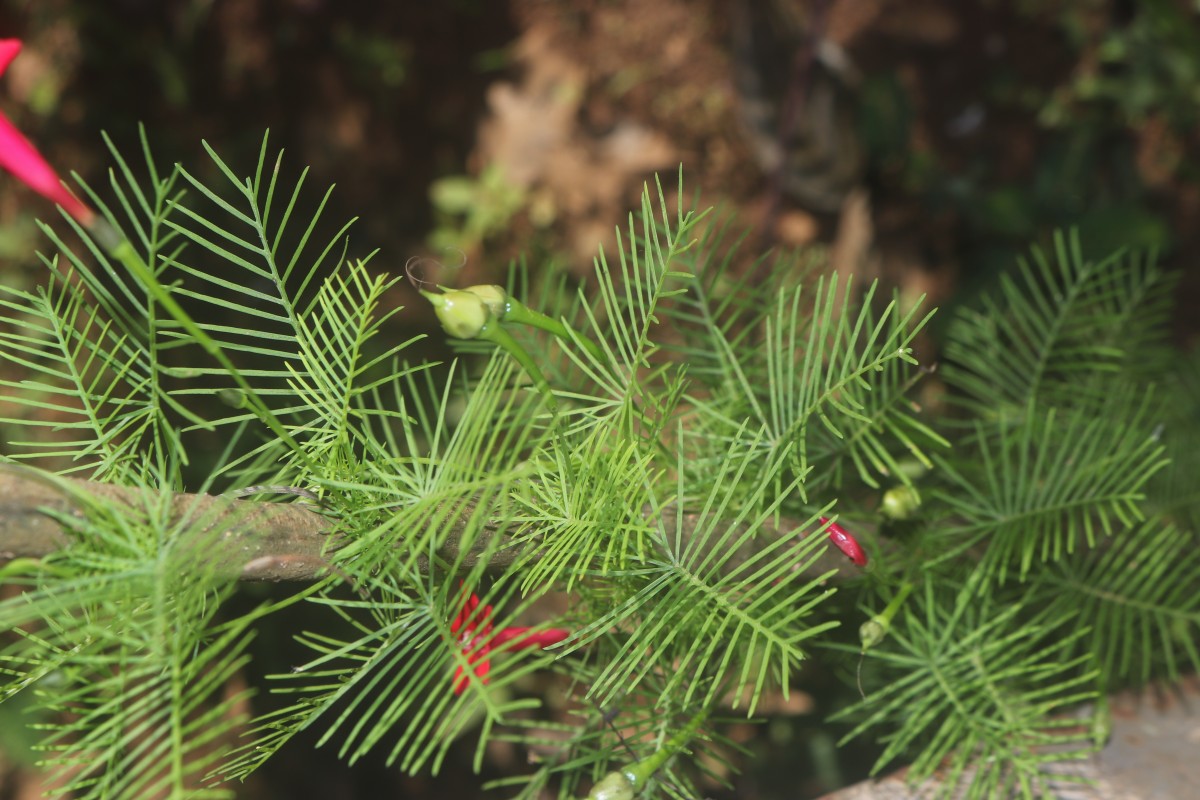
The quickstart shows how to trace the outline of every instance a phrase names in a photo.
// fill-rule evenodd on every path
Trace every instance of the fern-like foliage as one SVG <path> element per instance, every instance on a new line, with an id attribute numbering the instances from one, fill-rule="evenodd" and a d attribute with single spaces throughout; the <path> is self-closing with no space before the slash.
<path id="1" fill-rule="evenodd" d="M 169 420 L 173 414 L 201 425 L 203 420 L 180 403 L 165 385 L 174 372 L 165 352 L 171 347 L 164 337 L 166 321 L 152 296 L 88 233 L 71 221 L 83 249 L 70 247 L 54 228 L 42 226 L 62 257 L 42 258 L 51 275 L 46 285 L 33 291 L 6 289 L 0 296 L 0 360 L 24 374 L 22 381 L 3 380 L 22 416 L 6 420 L 28 430 L 43 429 L 43 435 L 14 443 L 14 458 L 50 461 L 65 470 L 122 480 L 150 465 L 161 473 L 172 460 L 187 462 L 187 451 Z M 114 231 L 139 258 L 155 264 L 178 247 L 174 234 L 164 223 L 179 195 L 175 174 L 160 176 L 154 166 L 143 134 L 149 174 L 145 190 L 110 141 L 108 146 L 118 166 L 109 176 L 119 212 L 94 193 L 89 193 Z"/>
<path id="2" fill-rule="evenodd" d="M 1043 575 L 1038 590 L 1047 605 L 1077 611 L 1077 623 L 1090 633 L 1077 641 L 1077 649 L 1092 651 L 1108 685 L 1140 684 L 1162 673 L 1174 678 L 1186 670 L 1200 672 L 1200 651 L 1196 645 L 1200 631 L 1200 596 L 1193 590 L 1200 578 L 1200 558 L 1194 536 L 1163 519 L 1152 517 L 1113 541 L 1111 547 L 1093 549 L 1084 560 L 1064 560 Z"/>
<path id="3" fill-rule="evenodd" d="M 873 617 L 880 639 L 865 637 L 867 698 L 846 713 L 859 722 L 852 735 L 891 726 L 879 767 L 906 753 L 915 780 L 944 770 L 943 795 L 1042 797 L 1062 779 L 1048 763 L 1083 753 L 1086 743 L 1057 741 L 1067 721 L 1047 717 L 1039 727 L 1023 714 L 1049 715 L 1050 706 L 1078 702 L 1085 694 L 1195 666 L 1194 627 L 1200 620 L 1189 597 L 1199 575 L 1190 553 L 1195 533 L 1178 527 L 1194 509 L 1165 443 L 1182 448 L 1190 430 L 1163 325 L 1169 280 L 1144 259 L 1116 256 L 1096 262 L 1085 261 L 1075 237 L 1058 237 L 1055 261 L 1037 251 L 995 298 L 960 313 L 948 328 L 946 380 L 957 416 L 945 429 L 958 432 L 953 450 L 933 454 L 934 469 L 918 478 L 914 517 L 892 525 L 904 537 L 895 570 L 917 590 Z M 1164 436 L 1169 421 L 1176 439 Z"/>
<path id="4" fill-rule="evenodd" d="M 1177 523 L 1182 531 L 1200 532 L 1200 486 L 1193 478 L 1200 470 L 1200 450 L 1193 445 L 1200 437 L 1200 408 L 1194 400 L 1200 396 L 1200 349 L 1194 349 L 1191 353 L 1180 355 L 1162 380 L 1162 405 L 1152 433 L 1161 440 L 1172 467 L 1158 473 L 1147 488 L 1149 507 Z"/>
<path id="5" fill-rule="evenodd" d="M 956 592 L 935 589 L 930 583 L 914 600 L 889 642 L 874 653 L 870 696 L 838 716 L 861 719 L 846 739 L 889 723 L 895 730 L 881 738 L 885 748 L 872 769 L 874 773 L 903 754 L 920 749 L 910 768 L 912 780 L 921 780 L 941 769 L 943 776 L 940 795 L 979 798 L 1018 796 L 1041 797 L 1059 777 L 1045 771 L 1046 764 L 1086 754 L 1091 746 L 1088 731 L 1072 718 L 1053 719 L 1053 715 L 1094 696 L 1086 656 L 1070 657 L 1074 641 L 1087 634 L 1085 629 L 1074 629 L 1069 615 L 1050 616 L 1009 597 L 1003 605 L 980 589 L 984 582 L 976 576 Z"/>
<path id="6" fill-rule="evenodd" d="M 613 770 L 627 768 L 630 763 L 664 756 L 663 749 L 695 713 L 695 708 L 673 703 L 666 708 L 658 703 L 659 698 L 677 696 L 663 690 L 669 674 L 652 673 L 607 705 L 572 695 L 566 722 L 535 720 L 514 725 L 509 731 L 498 734 L 498 741 L 509 741 L 528 750 L 537 769 L 530 775 L 493 781 L 485 788 L 520 789 L 515 797 L 526 800 L 548 796 L 566 800 L 581 796 Z M 683 753 L 671 752 L 665 764 L 647 783 L 644 794 L 686 799 L 701 794 L 697 785 L 701 779 L 709 785 L 729 784 L 716 770 L 734 768 L 728 757 L 739 748 L 718 732 L 707 734 L 691 745 L 696 750 L 703 748 L 706 758 L 690 770 Z M 595 662 L 574 663 L 567 678 L 589 684 L 595 679 Z"/>
<path id="7" fill-rule="evenodd" d="M 319 742 L 336 742 L 339 754 L 352 763 L 376 747 L 383 747 L 388 760 L 411 772 L 430 766 L 436 771 L 446 753 L 446 744 L 482 722 L 481 742 L 486 742 L 496 725 L 537 704 L 532 699 L 505 698 L 502 688 L 545 663 L 528 659 L 515 670 L 491 669 L 489 691 L 471 677 L 472 689 L 460 696 L 449 691 L 449 679 L 458 667 L 471 676 L 470 666 L 457 646 L 460 637 L 450 628 L 463 601 L 463 589 L 433 584 L 427 578 L 413 577 L 404 583 L 402 591 L 376 583 L 370 608 L 372 620 L 369 625 L 353 618 L 348 610 L 364 605 L 323 601 L 342 614 L 354 638 L 335 639 L 310 633 L 300 640 L 315 652 L 313 659 L 281 677 L 287 694 L 302 696 L 300 701 L 259 721 L 240 757 L 222 769 L 223 774 L 235 777 L 247 774 L 298 731 L 315 724 L 325 726 Z M 484 597 L 484 603 L 503 602 L 511 597 L 511 590 L 498 590 Z M 476 764 L 483 752 L 477 751 Z"/>
<path id="8" fill-rule="evenodd" d="M 998 297 L 988 294 L 977 309 L 968 309 L 958 316 L 946 346 L 946 380 L 959 390 L 954 400 L 982 420 L 1001 421 L 1011 417 L 1022 420 L 1031 402 L 1041 407 L 1103 403 L 1111 387 L 1122 380 L 1143 382 L 1160 378 L 1174 358 L 1161 333 L 1170 308 L 1171 278 L 1158 269 L 1154 260 L 1119 252 L 1096 262 L 1086 259 L 1077 235 L 1055 237 L 1053 257 L 1035 247 L 1029 260 L 1021 261 L 1015 275 L 1002 275 Z"/>
<path id="9" fill-rule="evenodd" d="M 916 371 L 911 342 L 929 317 L 919 318 L 917 306 L 902 312 L 895 299 L 878 313 L 874 307 L 876 286 L 871 285 L 860 299 L 835 277 L 817 279 L 811 291 L 804 286 L 780 287 L 772 311 L 762 317 L 761 342 L 735 347 L 718 326 L 709 331 L 725 380 L 688 399 L 700 418 L 689 432 L 703 453 L 704 463 L 721 458 L 719 448 L 737 438 L 746 415 L 765 433 L 759 444 L 761 463 L 768 464 L 777 453 L 789 450 L 789 474 L 804 477 L 803 486 L 834 491 L 845 483 L 843 472 L 849 466 L 864 484 L 877 488 L 879 477 L 907 480 L 897 460 L 910 456 L 927 463 L 926 450 L 945 442 L 915 414 L 903 391 Z M 687 321 L 719 312 L 701 295 L 685 311 Z M 776 477 L 775 491 L 782 489 L 782 475 Z"/>
<path id="10" fill-rule="evenodd" d="M 930 312 L 830 274 L 801 253 L 740 266 L 743 245 L 720 218 L 690 211 L 656 182 L 619 232 L 616 253 L 599 253 L 590 285 L 514 270 L 508 290 L 561 324 L 566 336 L 514 330 L 528 361 L 476 340 L 444 371 L 405 362 L 412 341 L 388 342 L 391 279 L 343 245 L 348 227 L 318 241 L 329 193 L 309 194 L 265 141 L 247 179 L 208 147 L 209 172 L 178 167 L 161 175 L 143 138 L 144 172 L 118 155 L 109 188 L 89 195 L 105 221 L 96 228 L 45 229 L 55 249 L 43 288 L 0 290 L 0 347 L 12 458 L 43 468 L 7 465 L 75 497 L 82 514 L 62 517 L 71 542 L 48 559 L 13 561 L 0 574 L 25 592 L 0 604 L 0 624 L 17 631 L 0 652 L 3 698 L 27 691 L 52 713 L 45 760 L 68 773 L 63 791 L 104 798 L 219 796 L 305 730 L 353 764 L 376 751 L 403 771 L 439 770 L 458 739 L 472 739 L 478 770 L 490 742 L 514 741 L 538 757 L 529 774 L 500 782 L 525 796 L 576 796 L 606 782 L 681 798 L 709 791 L 689 752 L 720 738 L 720 713 L 753 715 L 768 694 L 794 691 L 801 666 L 839 647 L 871 608 L 877 635 L 864 643 L 867 698 L 846 712 L 857 735 L 886 742 L 878 767 L 906 759 L 918 778 L 945 768 L 950 788 L 976 797 L 1037 796 L 1049 786 L 1050 762 L 1080 756 L 1089 746 L 1057 714 L 1111 685 L 1197 667 L 1194 540 L 1196 491 L 1167 462 L 1198 453 L 1193 370 L 1180 369 L 1161 331 L 1170 282 L 1149 260 L 1123 256 L 1088 263 L 1077 241 L 1059 238 L 1053 258 L 1037 254 L 980 309 L 961 313 L 947 328 L 945 388 L 951 403 L 932 414 L 914 400 L 914 386 L 930 378 L 914 352 Z M 238 558 L 221 552 L 224 524 L 178 507 L 173 495 L 281 483 L 312 493 L 331 527 L 328 575 L 271 605 L 239 613 L 230 603 Z M 251 635 L 280 604 L 304 603 L 321 622 L 297 637 L 308 657 L 270 680 L 275 696 L 248 720 L 222 686 L 243 668 Z M 816 533 L 835 512 L 871 557 L 864 573 Z M 58 476 L 68 472 L 137 489 L 138 503 L 105 500 Z M 539 700 L 556 691 L 573 713 L 554 719 Z M 545 600 L 567 597 L 554 619 L 529 620 Z M 539 365 L 555 397 L 535 387 L 527 365 Z M 532 690 L 531 675 L 558 674 L 550 689 Z"/>
<path id="11" fill-rule="evenodd" d="M 66 776 L 53 793 L 88 798 L 156 796 L 228 798 L 230 790 L 209 785 L 206 776 L 245 719 L 241 708 L 247 695 L 226 690 L 249 660 L 246 652 L 256 622 L 271 609 L 261 608 L 226 621 L 219 617 L 222 601 L 230 594 L 229 578 L 217 574 L 224 543 L 212 517 L 174 504 L 170 490 L 144 485 L 139 503 L 115 509 L 84 493 L 78 495 L 81 513 L 64 520 L 76 544 L 47 557 L 39 569 L 14 561 L 7 580 L 28 586 L 26 593 L 0 603 L 0 622 L 6 630 L 38 622 L 40 626 L 8 645 L 0 656 L 8 682 L 5 692 L 32 691 L 51 716 L 43 740 L 44 763 Z"/>
<path id="12" fill-rule="evenodd" d="M 1162 448 L 1148 425 L 1149 402 L 1143 389 L 1112 389 L 1104 415 L 1097 416 L 1096 406 L 1070 410 L 1031 408 L 1022 426 L 1002 428 L 995 437 L 977 436 L 978 461 L 961 467 L 942 459 L 939 465 L 946 482 L 941 498 L 959 521 L 946 524 L 934 535 L 944 543 L 941 557 L 949 557 L 982 544 L 987 548 L 980 567 L 1003 581 L 1011 568 L 1023 579 L 1036 565 L 1058 561 L 1085 547 L 1096 547 L 1099 537 L 1131 529 L 1140 518 L 1146 483 L 1166 464 Z M 1113 430 L 1111 419 L 1123 419 L 1120 429 Z"/>
<path id="13" fill-rule="evenodd" d="M 585 643 L 599 632 L 615 628 L 627 632 L 612 643 L 620 649 L 596 679 L 595 692 L 603 703 L 640 681 L 650 670 L 673 665 L 661 702 L 676 691 L 688 702 L 712 703 L 721 691 L 751 692 L 750 714 L 764 688 L 774 685 L 786 692 L 791 671 L 806 656 L 801 644 L 830 625 L 809 619 L 814 607 L 831 594 L 819 580 L 791 581 L 793 571 L 811 567 L 822 544 L 815 536 L 799 541 L 786 536 L 769 539 L 758 534 L 782 499 L 752 516 L 748 506 L 736 507 L 739 492 L 733 491 L 757 456 L 755 447 L 739 453 L 730 453 L 708 496 L 696 504 L 697 512 L 689 522 L 690 535 L 685 539 L 681 505 L 661 516 L 648 539 L 653 543 L 637 565 L 626 566 L 624 581 L 618 573 L 617 593 L 606 589 L 597 596 L 593 622 L 579 634 Z M 656 652 L 654 660 L 639 659 L 638 653 Z M 656 498 L 651 507 L 662 510 L 665 498 Z"/>

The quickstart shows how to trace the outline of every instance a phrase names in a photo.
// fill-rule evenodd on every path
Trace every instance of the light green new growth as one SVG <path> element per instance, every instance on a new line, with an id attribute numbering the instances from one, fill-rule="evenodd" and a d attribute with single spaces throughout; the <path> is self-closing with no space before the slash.
<path id="1" fill-rule="evenodd" d="M 51 482 L 65 473 L 138 489 L 132 506 L 81 493 L 78 514 L 62 517 L 71 543 L 43 559 L 16 559 L 0 575 L 26 591 L 0 603 L 2 698 L 25 692 L 45 715 L 43 761 L 61 771 L 61 792 L 95 799 L 221 797 L 305 729 L 351 764 L 376 751 L 402 771 L 440 770 L 456 740 L 472 739 L 479 770 L 489 742 L 508 741 L 539 755 L 526 773 L 496 782 L 523 797 L 579 798 L 598 784 L 613 797 L 702 796 L 727 775 L 704 772 L 734 756 L 716 718 L 755 713 L 769 695 L 796 692 L 801 667 L 848 674 L 861 656 L 864 700 L 848 685 L 842 714 L 850 734 L 883 743 L 875 771 L 906 762 L 915 781 L 942 770 L 946 795 L 1041 797 L 1060 776 L 1050 766 L 1096 747 L 1086 721 L 1059 715 L 1112 687 L 1200 667 L 1196 488 L 1168 463 L 1193 464 L 1200 442 L 1194 399 L 1200 360 L 1178 358 L 1162 333 L 1171 284 L 1151 261 L 1123 256 L 1090 261 L 1072 236 L 1030 259 L 989 301 L 948 321 L 942 368 L 935 374 L 921 334 L 931 312 L 787 254 L 748 271 L 726 221 L 685 209 L 682 174 L 670 193 L 655 182 L 581 289 L 552 269 L 514 272 L 503 292 L 474 293 L 483 327 L 504 333 L 503 348 L 469 343 L 449 367 L 408 363 L 416 338 L 397 342 L 387 299 L 396 280 L 350 252 L 345 227 L 316 242 L 329 192 L 312 197 L 265 141 L 248 179 L 205 145 L 215 181 L 179 166 L 161 174 L 143 137 L 144 167 L 132 168 L 111 145 L 115 168 L 104 191 L 85 190 L 106 228 L 44 229 L 55 250 L 39 289 L 0 288 L 0 366 L 5 457 Z M 330 576 L 247 612 L 225 602 L 237 588 L 219 560 L 222 525 L 170 509 L 176 492 L 223 492 L 253 485 L 296 486 L 320 498 L 320 512 L 333 528 Z M 246 705 L 225 688 L 248 668 L 251 638 L 281 606 L 306 604 L 305 661 L 271 665 L 272 704 Z M 464 598 L 476 593 L 494 631 L 523 626 L 531 605 L 566 592 L 570 602 L 552 625 L 572 634 L 552 649 L 498 645 L 462 626 Z M 816 532 L 830 513 L 872 552 L 872 570 L 864 574 Z M 527 677 L 557 673 L 546 691 L 564 693 L 547 712 Z M 710 759 L 690 757 L 700 739 Z"/>

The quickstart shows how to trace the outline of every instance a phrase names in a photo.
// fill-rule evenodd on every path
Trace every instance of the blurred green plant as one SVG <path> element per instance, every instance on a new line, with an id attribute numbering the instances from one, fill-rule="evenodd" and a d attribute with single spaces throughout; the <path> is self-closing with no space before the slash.
<path id="1" fill-rule="evenodd" d="M 1200 110 L 1200 30 L 1195 9 L 1171 0 L 1153 0 L 1129 5 L 1123 18 L 1119 5 L 1073 0 L 1063 3 L 1020 3 L 1006 12 L 996 8 L 990 18 L 1009 21 L 997 31 L 1012 48 L 1022 25 L 1063 42 L 1063 50 L 1041 70 L 1022 69 L 1010 59 L 992 58 L 985 80 L 967 86 L 949 102 L 939 96 L 919 97 L 891 71 L 868 76 L 860 93 L 860 132 L 875 165 L 904 191 L 917 196 L 933 214 L 956 214 L 967 226 L 962 239 L 973 288 L 988 284 L 1033 240 L 1046 244 L 1047 230 L 1076 228 L 1089 257 L 1101 257 L 1120 248 L 1166 251 L 1174 245 L 1173 221 L 1161 196 L 1198 183 L 1198 141 L 1194 133 Z M 996 133 L 1006 130 L 1026 149 L 1014 155 Z M 923 108 L 924 137 L 914 142 L 915 106 Z M 915 92 L 934 92 L 933 83 L 927 82 Z M 1030 127 L 1036 128 L 1036 140 L 1026 137 Z"/>
<path id="2" fill-rule="evenodd" d="M 1094 51 L 1096 60 L 1076 73 L 1045 100 L 1039 115 L 1039 122 L 1052 127 L 1071 126 L 1090 113 L 1135 126 L 1161 114 L 1177 132 L 1188 131 L 1200 118 L 1200 28 L 1197 24 L 1198 9 L 1168 0 L 1145 0 L 1136 4 L 1128 23 L 1105 26 L 1098 37 L 1086 16 L 1095 11 L 1086 5 L 1068 4 L 1061 12 L 1061 23 L 1069 41 L 1079 51 Z"/>
<path id="3" fill-rule="evenodd" d="M 461 175 L 444 177 L 435 181 L 430 188 L 430 198 L 436 213 L 435 227 L 428 237 L 429 246 L 437 250 L 456 249 L 466 252 L 472 251 L 488 237 L 504 229 L 509 222 L 526 204 L 526 192 L 509 181 L 502 166 L 498 164 L 489 164 L 475 177 Z"/>
<path id="4" fill-rule="evenodd" d="M 334 32 L 333 41 L 339 57 L 352 66 L 363 85 L 374 89 L 385 95 L 408 80 L 411 72 L 412 48 L 409 43 L 379 33 L 361 30 L 351 25 L 344 23 L 337 26 Z"/>

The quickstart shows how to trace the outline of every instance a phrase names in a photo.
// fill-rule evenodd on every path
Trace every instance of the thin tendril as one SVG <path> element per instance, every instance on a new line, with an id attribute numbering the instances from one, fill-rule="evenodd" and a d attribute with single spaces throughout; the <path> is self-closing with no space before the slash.
<path id="1" fill-rule="evenodd" d="M 435 285 L 421 279 L 416 271 L 424 264 L 431 261 L 438 266 L 442 266 L 439 263 L 427 257 L 421 256 L 413 256 L 404 264 L 404 271 L 406 276 L 410 282 L 416 289 L 420 290 L 427 286 L 431 286 Z"/>
<path id="2" fill-rule="evenodd" d="M 426 264 L 431 264 L 439 270 L 457 270 L 463 268 L 468 261 L 468 257 L 464 250 L 451 246 L 443 249 L 449 251 L 457 251 L 460 257 L 459 263 L 454 265 L 447 265 L 436 259 L 426 256 L 414 256 L 407 260 L 404 266 L 404 273 L 414 288 L 421 290 L 437 284 L 424 280 L 421 276 L 422 269 Z"/>
<path id="3" fill-rule="evenodd" d="M 621 744 L 632 758 L 636 759 L 637 755 L 619 729 L 615 726 L 614 722 L 616 717 L 619 713 L 619 708 L 608 712 L 604 711 L 597 701 L 593 701 L 598 712 L 600 712 L 602 721 L 610 728 L 617 737 Z"/>

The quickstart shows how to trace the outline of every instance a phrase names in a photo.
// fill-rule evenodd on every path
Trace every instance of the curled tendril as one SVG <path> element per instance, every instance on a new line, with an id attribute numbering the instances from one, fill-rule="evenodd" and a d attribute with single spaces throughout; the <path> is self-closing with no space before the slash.
<path id="1" fill-rule="evenodd" d="M 423 265 L 431 261 L 428 257 L 420 256 L 413 256 L 405 263 L 404 267 L 405 275 L 416 290 L 421 290 L 428 286 L 433 286 L 435 285 L 424 280 L 419 276 L 418 271 Z"/>
<path id="2" fill-rule="evenodd" d="M 414 256 L 407 260 L 404 266 L 404 272 L 409 281 L 418 291 L 431 286 L 437 286 L 433 283 L 425 280 L 420 276 L 424 266 L 431 265 L 440 270 L 455 270 L 462 269 L 467 263 L 468 257 L 464 250 L 454 247 L 448 247 L 444 250 L 457 252 L 460 257 L 459 263 L 454 265 L 448 265 L 428 256 Z"/>

